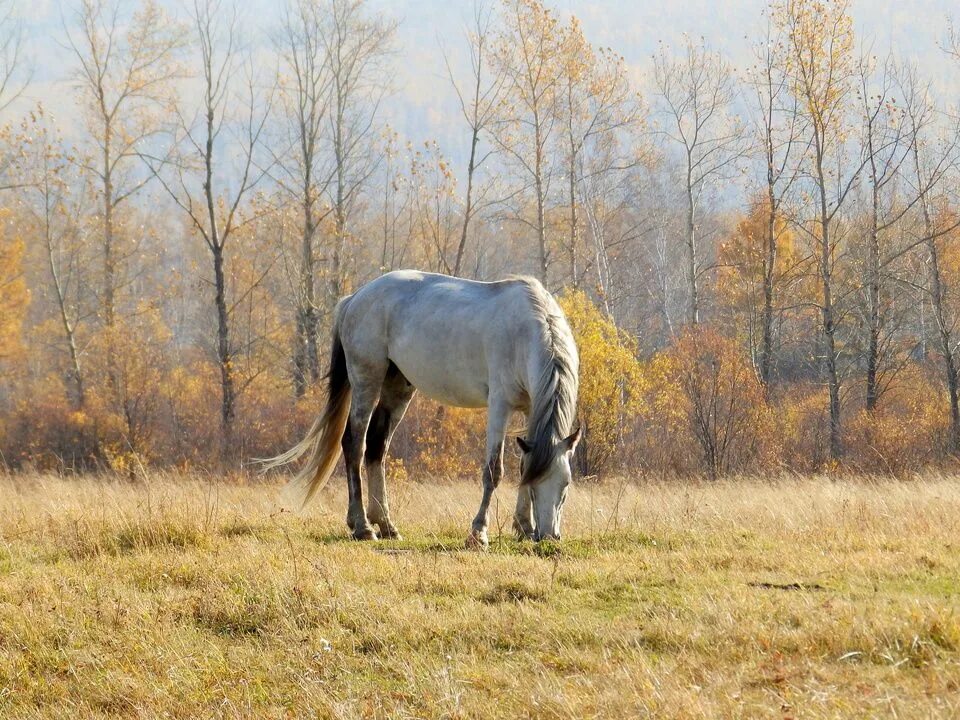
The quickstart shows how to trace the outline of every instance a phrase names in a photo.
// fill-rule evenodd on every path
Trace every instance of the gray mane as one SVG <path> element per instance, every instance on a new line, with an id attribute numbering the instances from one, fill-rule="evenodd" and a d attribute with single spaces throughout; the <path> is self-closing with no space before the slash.
<path id="1" fill-rule="evenodd" d="M 545 472 L 553 460 L 556 443 L 573 433 L 575 419 L 578 389 L 578 357 L 574 340 L 568 324 L 559 305 L 536 279 L 523 277 L 515 279 L 524 284 L 534 313 L 541 327 L 541 341 L 536 351 L 540 354 L 541 372 L 534 387 L 529 389 L 531 400 L 526 441 L 532 448 L 524 468 L 522 483 L 532 482 Z"/>

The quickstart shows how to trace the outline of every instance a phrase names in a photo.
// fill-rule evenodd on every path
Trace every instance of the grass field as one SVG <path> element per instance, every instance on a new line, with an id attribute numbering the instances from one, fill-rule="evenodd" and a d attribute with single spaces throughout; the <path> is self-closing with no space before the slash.
<path id="1" fill-rule="evenodd" d="M 815 479 L 756 482 L 578 486 L 567 506 L 563 544 L 538 547 L 508 537 L 513 488 L 502 487 L 488 554 L 461 550 L 479 495 L 475 486 L 403 484 L 393 490 L 394 517 L 406 540 L 364 545 L 346 539 L 343 492 L 330 490 L 302 517 L 278 511 L 277 488 L 158 476 L 143 484 L 34 477 L 0 478 L 0 717 L 329 717 L 333 718 L 580 717 L 960 717 L 960 479 L 873 482 Z"/>

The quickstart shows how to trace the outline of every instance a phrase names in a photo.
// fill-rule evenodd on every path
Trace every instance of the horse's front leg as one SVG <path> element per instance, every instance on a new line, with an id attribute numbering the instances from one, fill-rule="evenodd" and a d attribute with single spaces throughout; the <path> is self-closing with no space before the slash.
<path id="1" fill-rule="evenodd" d="M 529 487 L 525 485 L 521 485 L 518 489 L 517 503 L 513 523 L 513 527 L 519 539 L 533 539 L 535 531 L 535 527 L 532 504 Z"/>
<path id="2" fill-rule="evenodd" d="M 483 494 L 478 512 L 472 524 L 471 532 L 466 541 L 467 548 L 485 549 L 490 545 L 487 532 L 489 513 L 489 507 L 493 493 L 499 484 L 503 474 L 503 449 L 505 433 L 511 410 L 507 404 L 499 400 L 490 400 L 488 412 L 487 439 L 485 462 L 483 472 Z"/>

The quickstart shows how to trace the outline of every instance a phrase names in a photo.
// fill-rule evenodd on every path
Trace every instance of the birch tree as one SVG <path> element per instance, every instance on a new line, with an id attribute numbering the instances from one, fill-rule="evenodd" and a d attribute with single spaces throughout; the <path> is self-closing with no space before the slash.
<path id="1" fill-rule="evenodd" d="M 505 74 L 506 114 L 497 121 L 495 135 L 499 146 L 521 184 L 510 199 L 515 205 L 514 218 L 535 233 L 537 274 L 540 280 L 546 284 L 554 258 L 547 218 L 549 198 L 557 168 L 554 147 L 560 127 L 558 119 L 561 97 L 562 62 L 564 42 L 563 28 L 553 13 L 537 0 L 504 0 L 503 27 L 497 42 L 497 67 Z M 525 203 L 532 200 L 534 219 L 529 218 Z"/>
<path id="2" fill-rule="evenodd" d="M 100 287 L 101 323 L 112 331 L 117 315 L 118 292 L 126 282 L 124 266 L 137 252 L 137 242 L 121 237 L 118 215 L 121 206 L 139 193 L 149 179 L 137 159 L 140 146 L 161 132 L 165 119 L 162 112 L 170 102 L 173 82 L 182 75 L 177 55 L 184 43 L 182 28 L 170 20 L 154 0 L 146 0 L 128 17 L 123 0 L 83 0 L 76 16 L 76 26 L 65 28 L 67 43 L 77 63 L 72 76 L 79 90 L 84 119 L 92 148 L 81 160 L 83 167 L 97 183 L 101 218 L 101 277 Z"/>
<path id="3" fill-rule="evenodd" d="M 759 380 L 768 388 L 772 377 L 775 351 L 774 327 L 779 285 L 793 269 L 781 267 L 779 260 L 781 240 L 786 229 L 784 205 L 788 200 L 799 176 L 800 162 L 808 148 L 804 140 L 806 133 L 796 96 L 792 94 L 786 64 L 786 39 L 768 16 L 763 38 L 754 47 L 756 62 L 748 71 L 748 84 L 752 91 L 754 135 L 762 156 L 766 219 L 763 243 L 762 288 L 763 302 L 760 319 L 760 344 L 757 361 Z"/>
<path id="4" fill-rule="evenodd" d="M 461 114 L 469 130 L 469 155 L 467 165 L 463 215 L 458 244 L 452 272 L 459 277 L 463 271 L 470 222 L 482 204 L 488 188 L 479 188 L 477 181 L 478 172 L 491 156 L 491 151 L 481 148 L 482 137 L 490 131 L 499 111 L 506 77 L 505 65 L 496 66 L 493 62 L 495 14 L 491 6 L 479 1 L 474 4 L 472 24 L 466 34 L 470 63 L 470 77 L 463 83 L 458 82 L 448 57 L 444 55 L 449 80 L 457 96 Z"/>
<path id="5" fill-rule="evenodd" d="M 373 11 L 368 0 L 326 0 L 324 25 L 318 38 L 330 78 L 327 106 L 326 130 L 331 180 L 324 195 L 332 210 L 333 224 L 332 239 L 328 248 L 328 305 L 330 310 L 347 287 L 346 253 L 352 219 L 359 199 L 380 161 L 380 136 L 378 123 L 382 101 L 389 88 L 389 61 L 396 29 L 396 23 Z"/>
<path id="6" fill-rule="evenodd" d="M 245 216 L 245 203 L 269 170 L 257 162 L 272 101 L 272 93 L 261 94 L 251 61 L 245 56 L 238 9 L 224 0 L 193 0 L 191 37 L 197 48 L 194 70 L 201 87 L 199 106 L 191 107 L 184 101 L 176 107 L 177 122 L 168 158 L 142 156 L 206 248 L 211 263 L 215 328 L 214 353 L 219 371 L 221 395 L 220 416 L 222 455 L 228 458 L 233 452 L 233 435 L 237 396 L 240 391 L 235 360 L 237 348 L 230 335 L 234 304 L 245 297 L 250 288 L 234 288 L 225 269 L 235 233 L 251 218 Z"/>
<path id="7" fill-rule="evenodd" d="M 698 43 L 688 38 L 679 57 L 672 56 L 664 46 L 654 57 L 654 79 L 662 120 L 661 135 L 679 151 L 681 182 L 686 214 L 684 241 L 687 255 L 686 270 L 689 298 L 687 322 L 695 327 L 701 320 L 701 279 L 712 268 L 702 249 L 701 208 L 708 190 L 737 173 L 737 164 L 747 150 L 741 125 L 732 111 L 736 88 L 729 64 L 702 41 Z"/>
<path id="8" fill-rule="evenodd" d="M 797 219 L 795 225 L 813 245 L 817 261 L 820 290 L 819 304 L 823 367 L 829 395 L 830 457 L 838 460 L 842 452 L 841 410 L 841 379 L 838 363 L 837 321 L 838 315 L 835 279 L 835 270 L 842 238 L 841 215 L 863 167 L 863 162 L 849 158 L 850 106 L 854 99 L 856 66 L 853 56 L 853 31 L 847 0 L 824 2 L 817 0 L 789 0 L 777 9 L 778 25 L 789 39 L 786 68 L 808 132 L 811 149 L 806 162 L 805 176 L 814 211 Z"/>
<path id="9" fill-rule="evenodd" d="M 281 153 L 276 164 L 279 184 L 301 208 L 302 222 L 298 268 L 295 287 L 296 329 L 294 343 L 294 386 L 296 397 L 302 396 L 308 386 L 320 377 L 320 364 L 317 342 L 320 305 L 317 293 L 317 230 L 332 209 L 321 198 L 331 180 L 327 161 L 325 128 L 328 121 L 328 103 L 332 79 L 324 44 L 327 22 L 324 6 L 315 0 L 288 0 L 277 41 L 277 47 L 284 79 L 280 89 L 283 113 L 282 141 L 289 152 Z"/>
<path id="10" fill-rule="evenodd" d="M 607 49 L 594 49 L 586 39 L 576 18 L 572 18 L 565 31 L 560 110 L 562 116 L 567 200 L 569 212 L 567 238 L 563 244 L 568 257 L 570 283 L 575 287 L 579 286 L 586 271 L 581 226 L 585 214 L 601 259 L 606 253 L 603 242 L 600 189 L 607 189 L 645 158 L 644 145 L 638 136 L 645 117 L 639 97 L 630 87 L 625 59 Z M 580 207 L 590 204 L 583 214 Z"/>

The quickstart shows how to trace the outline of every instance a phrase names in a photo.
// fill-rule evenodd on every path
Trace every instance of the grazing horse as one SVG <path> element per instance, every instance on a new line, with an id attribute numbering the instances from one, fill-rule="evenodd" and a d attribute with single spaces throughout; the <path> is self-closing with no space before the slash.
<path id="1" fill-rule="evenodd" d="M 271 468 L 308 456 L 306 464 L 290 483 L 305 505 L 331 476 L 342 448 L 345 459 L 349 496 L 347 523 L 355 539 L 363 540 L 382 538 L 400 538 L 390 516 L 384 477 L 384 459 L 393 434 L 416 390 L 441 404 L 471 408 L 488 407 L 487 434 L 482 498 L 466 545 L 487 548 L 488 507 L 503 473 L 503 446 L 510 414 L 519 410 L 528 416 L 526 438 L 516 438 L 523 453 L 514 527 L 519 535 L 537 540 L 560 537 L 561 514 L 571 479 L 571 459 L 581 432 L 574 428 L 578 387 L 579 352 L 560 306 L 536 279 L 518 276 L 497 282 L 479 282 L 415 271 L 399 271 L 385 274 L 339 302 L 335 312 L 326 408 L 303 441 L 268 463 Z M 366 471 L 370 503 L 364 508 L 361 485 L 361 465 Z"/>

